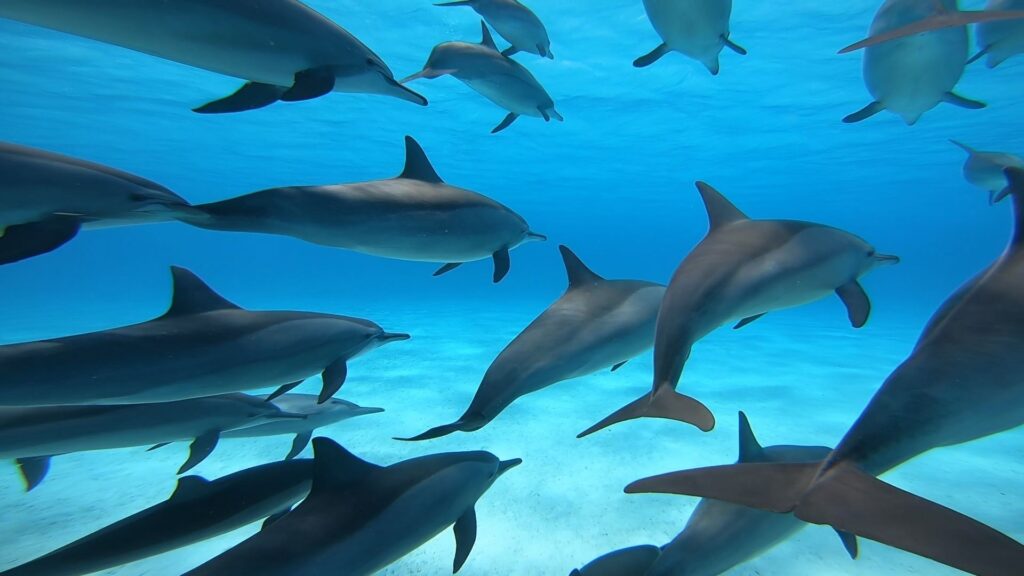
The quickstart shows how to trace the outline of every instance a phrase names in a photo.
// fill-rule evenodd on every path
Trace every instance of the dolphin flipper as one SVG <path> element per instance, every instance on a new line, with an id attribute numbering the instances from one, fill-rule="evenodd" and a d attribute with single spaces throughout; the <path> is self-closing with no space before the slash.
<path id="1" fill-rule="evenodd" d="M 859 546 L 856 535 L 854 534 L 837 529 L 836 532 L 840 539 L 845 549 L 852 559 L 856 560 L 859 554 Z"/>
<path id="2" fill-rule="evenodd" d="M 746 49 L 740 46 L 731 40 L 727 37 L 723 35 L 722 40 L 725 46 L 738 54 L 743 55 L 747 55 L 748 53 Z"/>
<path id="3" fill-rule="evenodd" d="M 493 282 L 498 283 L 506 276 L 510 269 L 510 259 L 509 250 L 506 248 L 494 252 L 492 256 L 494 264 Z"/>
<path id="4" fill-rule="evenodd" d="M 653 545 L 640 545 L 611 552 L 600 557 L 589 563 L 581 569 L 574 570 L 570 576 L 627 575 L 642 575 L 647 573 L 661 555 L 661 549 Z"/>
<path id="5" fill-rule="evenodd" d="M 966 61 L 965 65 L 969 65 L 980 59 L 986 55 L 990 52 L 991 46 L 986 46 L 973 56 Z"/>
<path id="6" fill-rule="evenodd" d="M 453 527 L 453 531 L 456 539 L 456 552 L 454 560 L 454 568 L 453 573 L 458 573 L 468 558 L 475 543 L 477 532 L 477 521 L 474 507 L 470 507 L 456 522 Z"/>
<path id="7" fill-rule="evenodd" d="M 287 102 L 308 100 L 318 98 L 333 91 L 335 84 L 335 72 L 331 67 L 324 66 L 301 71 L 295 74 L 293 86 L 280 95 L 280 99 Z"/>
<path id="8" fill-rule="evenodd" d="M 81 225 L 77 218 L 70 216 L 54 216 L 45 220 L 9 226 L 0 235 L 0 265 L 12 263 L 53 251 L 69 241 L 77 235 Z"/>
<path id="9" fill-rule="evenodd" d="M 312 430 L 301 432 L 296 434 L 294 438 L 289 453 L 285 456 L 285 460 L 291 460 L 300 454 L 310 442 L 312 435 Z"/>
<path id="10" fill-rule="evenodd" d="M 635 67 L 640 68 L 649 66 L 671 51 L 666 43 L 662 43 L 651 52 L 634 60 L 633 65 Z"/>
<path id="11" fill-rule="evenodd" d="M 519 52 L 519 49 L 513 46 L 511 46 L 500 53 L 506 57 L 510 57 L 515 54 Z"/>
<path id="12" fill-rule="evenodd" d="M 317 403 L 322 404 L 328 401 L 334 394 L 338 392 L 344 383 L 347 377 L 347 366 L 345 358 L 341 358 L 327 366 L 322 373 L 323 386 L 318 398 Z"/>
<path id="13" fill-rule="evenodd" d="M 864 326 L 870 314 L 871 308 L 870 300 L 867 294 L 858 281 L 854 280 L 836 289 L 836 293 L 847 308 L 850 321 L 854 328 L 860 328 Z"/>
<path id="14" fill-rule="evenodd" d="M 283 385 L 278 388 L 268 396 L 265 400 L 267 403 L 275 399 L 292 390 L 302 384 L 305 381 L 301 380 L 299 381 Z"/>
<path id="15" fill-rule="evenodd" d="M 732 329 L 737 330 L 742 328 L 759 319 L 765 315 L 765 313 L 762 313 L 742 319 Z"/>
<path id="16" fill-rule="evenodd" d="M 869 104 L 860 110 L 844 117 L 842 121 L 845 123 L 854 123 L 859 122 L 871 117 L 885 109 L 885 107 L 881 102 L 875 101 Z"/>
<path id="17" fill-rule="evenodd" d="M 518 114 L 510 112 L 498 125 L 493 128 L 491 132 L 492 134 L 497 133 L 505 129 L 511 125 L 519 116 Z"/>
<path id="18" fill-rule="evenodd" d="M 943 101 L 950 104 L 963 108 L 970 109 L 982 109 L 987 107 L 986 103 L 980 101 L 969 99 L 951 92 L 947 92 L 943 97 Z"/>
<path id="19" fill-rule="evenodd" d="M 460 266 L 461 266 L 462 262 L 454 262 L 445 264 L 433 273 L 433 276 L 439 276 L 451 271 Z"/>
<path id="20" fill-rule="evenodd" d="M 265 530 L 286 515 L 291 511 L 291 507 L 288 507 L 273 514 L 267 517 L 264 521 L 261 526 L 261 530 Z"/>
<path id="21" fill-rule="evenodd" d="M 465 421 L 461 419 L 454 422 L 432 428 L 421 434 L 413 437 L 401 438 L 396 437 L 395 440 L 406 441 L 420 441 L 433 439 L 445 436 L 458 431 L 469 431 Z"/>
<path id="22" fill-rule="evenodd" d="M 38 456 L 36 457 L 19 458 L 15 460 L 25 485 L 26 493 L 37 487 L 45 478 L 49 470 L 51 458 L 50 456 Z"/>
<path id="23" fill-rule="evenodd" d="M 190 470 L 207 458 L 213 451 L 216 447 L 220 436 L 220 431 L 210 431 L 199 436 L 194 439 L 190 446 L 190 452 L 188 458 L 178 471 L 177 474 L 182 474 Z"/>
<path id="24" fill-rule="evenodd" d="M 618 364 L 612 365 L 611 372 L 615 372 L 628 362 L 628 360 L 617 363 Z"/>
<path id="25" fill-rule="evenodd" d="M 234 113 L 262 108 L 277 102 L 288 89 L 287 87 L 255 82 L 248 82 L 231 95 L 208 103 L 193 109 L 193 112 L 204 114 Z"/>
<path id="26" fill-rule="evenodd" d="M 706 432 L 714 428 L 715 424 L 714 416 L 707 407 L 696 399 L 681 394 L 667 387 L 662 387 L 656 391 L 645 395 L 625 406 L 579 434 L 576 438 L 581 438 L 614 424 L 629 420 L 645 417 L 669 419 L 691 424 Z"/>

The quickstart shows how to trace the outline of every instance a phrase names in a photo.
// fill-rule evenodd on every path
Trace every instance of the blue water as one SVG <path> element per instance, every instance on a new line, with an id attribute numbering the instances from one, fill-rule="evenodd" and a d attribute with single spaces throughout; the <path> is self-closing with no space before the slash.
<path id="1" fill-rule="evenodd" d="M 234 91 L 240 81 L 96 42 L 0 19 L 0 139 L 90 159 L 156 180 L 197 204 L 279 185 L 336 183 L 390 177 L 402 170 L 404 134 L 416 136 L 445 181 L 489 195 L 515 210 L 551 239 L 512 251 L 512 270 L 505 282 L 492 286 L 490 262 L 471 263 L 439 279 L 430 275 L 436 266 L 370 257 L 281 237 L 209 232 L 174 223 L 88 232 L 54 253 L 1 269 L 0 340 L 11 343 L 117 326 L 158 315 L 169 299 L 168 265 L 186 266 L 245 308 L 336 312 L 371 318 L 390 330 L 411 332 L 413 338 L 354 361 L 343 397 L 388 411 L 320 431 L 379 464 L 434 451 L 484 448 L 528 463 L 503 479 L 480 501 L 480 537 L 464 574 L 560 575 L 602 553 L 638 543 L 664 544 L 683 528 L 695 498 L 622 495 L 622 486 L 645 475 L 735 460 L 735 411 L 745 409 L 763 443 L 835 444 L 886 375 L 907 355 L 926 319 L 954 289 L 998 256 L 1009 234 L 1009 205 L 992 206 L 960 177 L 964 153 L 947 142 L 951 137 L 982 148 L 1023 152 L 1024 57 L 997 67 L 969 66 L 957 92 L 990 104 L 978 112 L 940 104 L 912 128 L 888 112 L 853 126 L 839 121 L 871 100 L 862 83 L 859 54 L 837 56 L 836 50 L 863 37 L 878 1 L 734 2 L 731 37 L 750 51 L 746 58 L 724 51 L 719 77 L 676 53 L 643 70 L 630 63 L 659 43 L 638 0 L 530 1 L 552 37 L 554 61 L 518 55 L 554 98 L 564 124 L 523 118 L 498 136 L 488 132 L 506 114 L 452 77 L 412 85 L 431 101 L 427 109 L 384 97 L 341 94 L 234 115 L 201 117 L 188 109 Z M 594 270 L 608 277 L 664 281 L 705 232 L 707 223 L 692 181 L 711 182 L 753 217 L 807 219 L 852 231 L 904 262 L 872 273 L 864 282 L 875 304 L 868 327 L 854 332 L 835 298 L 770 316 L 739 333 L 721 330 L 697 345 L 683 385 L 715 411 L 720 425 L 709 435 L 672 422 L 632 422 L 583 441 L 574 434 L 643 391 L 651 383 L 649 353 L 619 371 L 577 379 L 522 399 L 482 431 L 409 446 L 390 440 L 451 420 L 464 409 L 491 359 L 566 287 L 556 244 L 569 244 Z M 135 450 L 71 455 L 57 460 L 44 486 L 25 496 L 13 466 L 0 469 L 0 568 L 13 566 L 167 497 L 184 446 L 151 453 Z M 1024 486 L 1024 434 L 1014 432 L 928 454 L 885 478 L 1024 539 L 1018 494 Z M 310 0 L 309 4 L 362 39 L 401 77 L 420 69 L 433 44 L 452 39 L 479 41 L 479 21 L 469 9 L 436 9 L 424 0 Z M 734 574 L 954 574 L 951 569 L 872 543 L 863 544 L 861 560 L 850 562 L 830 530 L 812 527 Z M 195 471 L 211 478 L 284 455 L 287 439 L 228 440 Z M 251 529 L 107 573 L 176 575 L 239 541 Z M 384 573 L 398 575 L 448 573 L 453 549 L 450 534 L 443 534 Z"/>

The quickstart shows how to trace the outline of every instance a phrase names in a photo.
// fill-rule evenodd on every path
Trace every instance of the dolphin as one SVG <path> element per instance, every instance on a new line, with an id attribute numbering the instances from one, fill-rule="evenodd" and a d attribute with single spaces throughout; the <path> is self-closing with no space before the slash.
<path id="1" fill-rule="evenodd" d="M 249 81 L 233 94 L 194 109 L 198 113 L 228 113 L 262 108 L 278 101 L 296 101 L 314 99 L 334 91 L 387 95 L 423 105 L 427 104 L 426 99 L 396 82 L 390 69 L 375 53 L 344 29 L 297 0 L 270 0 L 258 2 L 239 2 L 235 0 L 99 0 L 84 2 L 77 0 L 3 0 L 0 4 L 0 16 L 116 45 L 158 57 Z"/>
<path id="2" fill-rule="evenodd" d="M 547 31 L 539 18 L 527 7 L 517 0 L 461 0 L 436 4 L 441 7 L 470 6 L 512 46 L 501 52 L 506 56 L 510 56 L 521 51 L 535 54 L 551 59 L 555 59 L 550 49 L 550 42 Z"/>
<path id="3" fill-rule="evenodd" d="M 932 449 L 959 444 L 1015 428 L 1024 423 L 1024 381 L 1021 377 L 1019 360 L 1024 350 L 1024 168 L 1005 169 L 1014 203 L 1014 231 L 1007 249 L 994 263 L 955 292 L 929 321 L 911 355 L 887 378 L 833 452 L 822 461 L 798 464 L 759 463 L 707 468 L 667 474 L 634 482 L 626 488 L 627 493 L 660 492 L 702 496 L 777 512 L 791 512 L 804 521 L 823 524 L 911 552 L 973 574 L 999 576 L 1018 575 L 1024 562 L 1024 546 L 999 532 L 954 511 L 883 482 L 876 477 Z"/>
<path id="4" fill-rule="evenodd" d="M 283 412 L 306 416 L 300 419 L 281 419 L 242 428 L 230 430 L 221 434 L 221 438 L 250 438 L 294 434 L 295 438 L 286 459 L 295 458 L 308 444 L 314 430 L 354 417 L 383 412 L 383 408 L 361 407 L 351 402 L 331 397 L 324 403 L 319 403 L 318 396 L 305 394 L 285 394 L 271 401 Z"/>
<path id="5" fill-rule="evenodd" d="M 510 112 L 490 133 L 496 133 L 506 129 L 521 115 L 542 118 L 547 122 L 553 119 L 563 122 L 563 117 L 556 111 L 554 102 L 537 80 L 525 67 L 499 52 L 486 24 L 481 22 L 483 38 L 480 44 L 461 42 L 445 42 L 435 46 L 422 70 L 401 80 L 402 84 L 421 78 L 433 79 L 449 74 L 467 85 L 497 105 Z"/>
<path id="6" fill-rule="evenodd" d="M 915 124 L 923 113 L 944 102 L 970 109 L 985 108 L 985 103 L 961 97 L 952 91 L 962 76 L 967 59 L 967 30 L 965 26 L 932 30 L 868 47 L 865 51 L 863 66 L 865 83 L 874 100 L 862 109 L 845 117 L 842 122 L 849 123 L 859 122 L 887 109 L 897 114 L 909 125 Z M 958 10 L 957 0 L 886 0 L 875 16 L 870 29 L 870 35 L 879 35 L 945 12 Z"/>
<path id="7" fill-rule="evenodd" d="M 703 403 L 675 391 L 693 344 L 727 322 L 739 320 L 735 328 L 743 327 L 769 312 L 812 302 L 833 293 L 837 294 L 846 306 L 851 323 L 858 328 L 866 323 L 872 306 L 858 279 L 878 265 L 898 263 L 898 257 L 879 254 L 863 239 L 838 229 L 814 223 L 784 220 L 751 220 L 711 186 L 697 181 L 697 187 L 708 213 L 709 233 L 682 262 L 672 277 L 658 315 L 654 346 L 654 374 L 652 391 L 607 417 L 578 436 L 582 437 L 619 422 L 642 417 L 666 418 L 690 423 L 707 432 L 715 426 L 714 416 Z"/>
<path id="8" fill-rule="evenodd" d="M 169 499 L 94 532 L 38 558 L 2 572 L 0 576 L 81 576 L 102 571 L 180 548 L 212 538 L 265 518 L 271 523 L 308 494 L 312 480 L 314 462 L 310 459 L 297 459 L 266 464 L 247 469 L 210 481 L 200 476 L 187 476 L 179 479 L 175 490 Z"/>
<path id="9" fill-rule="evenodd" d="M 423 440 L 436 438 L 458 431 L 474 431 L 480 429 L 518 398 L 564 380 L 583 376 L 611 367 L 615 369 L 652 346 L 655 322 L 665 289 L 662 285 L 637 280 L 606 280 L 592 271 L 566 246 L 559 246 L 568 277 L 568 287 L 565 293 L 532 322 L 501 352 L 488 369 L 469 407 L 457 421 L 434 428 L 418 436 L 404 440 Z"/>
<path id="10" fill-rule="evenodd" d="M 110 167 L 50 152 L 11 143 L 0 142 L 0 264 L 7 264 L 49 252 L 61 246 L 76 236 L 79 230 L 171 220 L 179 212 L 188 209 L 188 202 L 168 189 L 156 183 Z"/>
<path id="11" fill-rule="evenodd" d="M 1005 194 L 1007 182 L 1004 171 L 1008 167 L 1024 168 L 1024 159 L 1012 154 L 992 151 L 980 151 L 955 140 L 950 141 L 968 154 L 963 169 L 963 173 L 966 180 L 973 185 L 988 191 L 990 204 L 998 202 L 1005 198 Z"/>
<path id="12" fill-rule="evenodd" d="M 703 499 L 698 504 L 682 532 L 664 547 L 644 546 L 625 549 L 607 554 L 575 572 L 572 576 L 716 576 L 758 556 L 784 541 L 807 525 L 791 514 L 778 514 L 711 499 Z M 739 413 L 739 463 L 796 463 L 821 461 L 832 450 L 826 447 L 782 445 L 763 447 L 759 444 L 744 413 Z M 856 557 L 857 545 L 855 536 L 840 533 L 841 540 L 852 556 Z"/>
<path id="13" fill-rule="evenodd" d="M 447 263 L 434 274 L 443 274 L 465 262 L 488 258 L 494 261 L 494 282 L 500 282 L 510 268 L 509 251 L 523 243 L 546 238 L 531 231 L 523 218 L 498 202 L 477 193 L 446 184 L 437 174 L 419 144 L 412 137 L 406 136 L 406 168 L 395 178 L 350 184 L 274 188 L 215 203 L 200 205 L 181 219 L 201 228 L 287 235 L 322 245 L 345 248 L 374 255 L 407 260 Z"/>
<path id="14" fill-rule="evenodd" d="M 930 31 L 964 26 L 972 24 L 979 24 L 979 41 L 983 50 L 967 61 L 968 65 L 986 54 L 987 41 L 982 37 L 994 38 L 983 31 L 989 24 L 1024 19 L 1024 10 L 995 10 L 997 0 L 990 0 L 990 8 L 984 11 L 958 10 L 949 9 L 940 4 L 936 4 L 936 12 L 926 17 L 909 23 L 871 36 L 841 49 L 838 53 L 844 54 L 897 39 Z M 993 65 L 990 60 L 990 67 L 994 67 L 998 62 Z"/>
<path id="15" fill-rule="evenodd" d="M 977 28 L 977 40 L 979 52 L 967 62 L 970 63 L 987 56 L 986 64 L 988 68 L 994 68 L 1012 56 L 1024 53 L 1024 19 L 1018 18 L 1011 20 L 998 20 L 981 23 Z M 1018 12 L 1024 18 L 1024 0 L 989 0 L 985 12 Z"/>
<path id="16" fill-rule="evenodd" d="M 410 552 L 453 524 L 457 544 L 454 571 L 458 572 L 467 559 L 476 539 L 477 528 L 474 504 L 505 471 L 521 463 L 520 459 L 501 461 L 489 452 L 461 452 L 437 454 L 410 459 L 383 468 L 362 460 L 327 438 L 319 437 L 313 440 L 314 458 L 313 484 L 309 497 L 288 514 L 264 530 L 186 574 L 192 576 L 243 574 L 254 576 L 292 576 L 337 573 L 340 568 L 346 576 L 361 576 L 373 574 Z"/>
<path id="17" fill-rule="evenodd" d="M 258 312 L 244 310 L 223 298 L 187 269 L 172 267 L 174 297 L 168 311 L 158 318 L 135 325 L 61 338 L 0 346 L 0 406 L 29 406 L 79 404 L 127 404 L 171 401 L 276 386 L 285 392 L 299 385 L 302 380 L 321 371 L 324 384 L 318 400 L 324 402 L 339 390 L 346 377 L 348 360 L 386 343 L 410 338 L 405 334 L 385 333 L 379 326 L 367 320 L 327 314 L 288 311 Z"/>
<path id="18" fill-rule="evenodd" d="M 648 18 L 663 42 L 651 52 L 635 60 L 633 64 L 637 68 L 649 66 L 671 51 L 679 52 L 704 64 L 713 76 L 719 73 L 719 55 L 724 46 L 741 55 L 746 55 L 747 51 L 730 39 L 729 23 L 732 9 L 732 0 L 644 0 L 644 5 Z"/>

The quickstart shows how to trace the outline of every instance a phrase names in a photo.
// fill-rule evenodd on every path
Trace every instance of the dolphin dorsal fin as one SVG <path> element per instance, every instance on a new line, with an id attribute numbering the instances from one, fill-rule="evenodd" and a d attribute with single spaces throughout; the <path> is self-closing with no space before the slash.
<path id="1" fill-rule="evenodd" d="M 410 136 L 405 136 L 406 152 L 406 161 L 404 169 L 399 178 L 412 179 L 432 183 L 442 183 L 443 181 L 434 169 L 422 148 L 415 139 Z"/>
<path id="2" fill-rule="evenodd" d="M 498 52 L 497 47 L 492 35 L 485 21 L 481 20 L 482 36 L 481 45 L 485 46 L 494 50 Z"/>
<path id="3" fill-rule="evenodd" d="M 739 462 L 743 463 L 758 462 L 763 460 L 763 449 L 756 438 L 753 432 L 748 419 L 744 412 L 739 411 Z"/>
<path id="4" fill-rule="evenodd" d="M 171 268 L 173 287 L 173 293 L 171 305 L 164 316 L 176 316 L 194 314 L 224 309 L 238 309 L 239 307 L 221 296 L 214 291 L 196 275 L 187 269 L 175 266 Z"/>
<path id="5" fill-rule="evenodd" d="M 315 493 L 323 490 L 337 490 L 346 488 L 362 481 L 383 467 L 362 460 L 329 438 L 323 437 L 313 438 L 314 466 L 314 472 L 311 493 Z"/>
<path id="6" fill-rule="evenodd" d="M 973 155 L 976 151 L 974 148 L 954 139 L 950 139 L 950 143 L 960 148 L 969 154 Z"/>
<path id="7" fill-rule="evenodd" d="M 709 222 L 709 227 L 711 231 L 736 221 L 749 219 L 749 218 L 719 192 L 708 184 L 698 181 L 696 185 L 704 203 L 707 211 Z"/>
<path id="8" fill-rule="evenodd" d="M 1010 194 L 1013 205 L 1014 229 L 1010 247 L 1013 250 L 1019 250 L 1024 243 L 1024 169 L 1013 167 L 1006 167 L 1004 171 L 1008 184 L 1003 194 Z"/>
<path id="9" fill-rule="evenodd" d="M 201 491 L 209 484 L 208 480 L 201 476 L 195 475 L 180 477 L 175 489 L 171 496 L 172 499 L 178 499 L 191 497 L 197 494 Z"/>
<path id="10" fill-rule="evenodd" d="M 593 284 L 600 281 L 605 280 L 591 270 L 566 246 L 560 244 L 559 248 L 566 270 L 570 290 L 579 287 Z"/>

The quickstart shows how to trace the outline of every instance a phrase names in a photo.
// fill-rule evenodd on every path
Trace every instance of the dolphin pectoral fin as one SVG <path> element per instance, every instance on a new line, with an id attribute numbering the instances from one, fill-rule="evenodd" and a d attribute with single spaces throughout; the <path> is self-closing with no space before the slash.
<path id="1" fill-rule="evenodd" d="M 327 366 L 322 373 L 323 386 L 318 398 L 317 403 L 322 404 L 328 401 L 334 394 L 338 392 L 344 383 L 347 377 L 347 366 L 346 359 L 341 358 Z"/>
<path id="2" fill-rule="evenodd" d="M 643 396 L 620 409 L 578 435 L 577 438 L 582 438 L 609 426 L 629 420 L 647 417 L 668 419 L 691 424 L 706 432 L 714 428 L 715 424 L 714 416 L 707 407 L 695 399 L 681 394 L 668 387 L 661 387 L 656 391 Z"/>
<path id="3" fill-rule="evenodd" d="M 859 111 L 850 114 L 843 118 L 843 123 L 856 123 L 871 117 L 885 109 L 885 107 L 881 102 L 875 101 L 870 103 Z"/>
<path id="4" fill-rule="evenodd" d="M 511 125 L 519 116 L 518 114 L 510 112 L 500 123 L 491 130 L 491 133 L 494 134 L 499 132 L 505 129 Z"/>
<path id="5" fill-rule="evenodd" d="M 333 67 L 324 66 L 296 72 L 293 85 L 281 94 L 280 100 L 290 102 L 308 100 L 318 98 L 333 91 L 335 84 L 335 73 Z"/>
<path id="6" fill-rule="evenodd" d="M 493 253 L 492 258 L 494 263 L 493 282 L 498 283 L 506 276 L 510 269 L 510 259 L 509 250 L 506 248 L 497 251 Z"/>
<path id="7" fill-rule="evenodd" d="M 841 541 L 845 549 L 851 558 L 852 559 L 856 560 L 859 554 L 859 547 L 857 535 L 837 529 L 835 530 Z"/>
<path id="8" fill-rule="evenodd" d="M 611 552 L 600 557 L 589 563 L 580 570 L 574 570 L 570 576 L 596 575 L 626 575 L 633 576 L 646 574 L 661 555 L 661 549 L 653 545 L 641 545 Z"/>
<path id="9" fill-rule="evenodd" d="M 612 365 L 611 372 L 615 372 L 628 362 L 628 360 L 617 363 L 618 364 Z"/>
<path id="10" fill-rule="evenodd" d="M 291 507 L 288 507 L 269 516 L 265 519 L 261 526 L 260 531 L 265 530 L 286 515 L 291 511 Z"/>
<path id="11" fill-rule="evenodd" d="M 864 326 L 868 319 L 871 309 L 871 305 L 869 297 L 858 281 L 854 280 L 836 289 L 836 293 L 847 308 L 849 318 L 851 323 L 854 328 L 860 328 Z"/>
<path id="12" fill-rule="evenodd" d="M 506 57 L 510 57 L 520 51 L 519 49 L 513 46 L 510 46 L 510 47 L 502 51 L 501 52 L 502 55 Z"/>
<path id="13" fill-rule="evenodd" d="M 634 60 L 633 65 L 635 67 L 640 68 L 649 66 L 654 63 L 668 53 L 670 50 L 667 44 L 662 43 L 651 52 Z"/>
<path id="14" fill-rule="evenodd" d="M 50 467 L 51 456 L 38 456 L 34 457 L 20 458 L 15 460 L 25 485 L 26 492 L 32 491 L 35 488 L 45 479 Z"/>
<path id="15" fill-rule="evenodd" d="M 475 543 L 477 532 L 477 522 L 475 510 L 472 506 L 457 520 L 453 527 L 453 531 L 456 539 L 456 550 L 453 573 L 458 573 L 465 563 L 468 558 Z"/>
<path id="16" fill-rule="evenodd" d="M 994 202 L 999 202 L 1008 196 L 1013 195 L 1016 199 L 1024 195 L 1024 169 L 1013 167 L 1008 167 L 1003 170 L 1004 175 L 1007 180 L 1007 185 L 993 197 Z M 1022 214 L 1019 208 L 1020 204 L 1014 201 L 1015 227 L 1015 232 L 1013 242 L 1014 246 L 1018 245 L 1022 240 L 1021 236 L 1023 223 L 1021 222 Z"/>
<path id="17" fill-rule="evenodd" d="M 289 392 L 303 383 L 305 381 L 301 380 L 299 381 L 283 385 L 278 388 L 268 396 L 265 400 L 267 402 L 273 401 L 275 399 Z"/>
<path id="18" fill-rule="evenodd" d="M 207 458 L 213 451 L 216 447 L 220 436 L 220 432 L 215 430 L 203 434 L 195 438 L 191 444 L 188 458 L 178 471 L 177 474 L 182 474 L 190 470 Z"/>
<path id="19" fill-rule="evenodd" d="M 725 46 L 733 51 L 738 54 L 743 55 L 747 55 L 748 51 L 731 40 L 727 37 L 723 35 L 722 40 Z"/>
<path id="20" fill-rule="evenodd" d="M 943 97 L 943 101 L 950 104 L 963 108 L 970 109 L 982 109 L 987 107 L 986 103 L 980 101 L 969 99 L 951 92 L 947 92 Z"/>
<path id="21" fill-rule="evenodd" d="M 989 53 L 991 46 L 986 46 L 973 56 L 966 61 L 965 65 L 969 65 L 980 59 Z"/>
<path id="22" fill-rule="evenodd" d="M 462 262 L 446 263 L 432 274 L 435 277 L 440 276 L 455 269 L 460 266 L 461 266 Z"/>
<path id="23" fill-rule="evenodd" d="M 0 265 L 13 263 L 55 250 L 75 237 L 80 229 L 81 223 L 77 217 L 57 215 L 40 221 L 8 226 L 0 238 Z"/>
<path id="24" fill-rule="evenodd" d="M 248 82 L 232 94 L 223 98 L 209 102 L 192 110 L 194 112 L 202 114 L 215 114 L 240 112 L 262 108 L 279 101 L 288 88 L 276 85 L 254 82 Z"/>
<path id="25" fill-rule="evenodd" d="M 742 328 L 759 319 L 765 315 L 765 313 L 762 313 L 742 319 L 732 329 L 737 330 Z"/>
<path id="26" fill-rule="evenodd" d="M 993 205 L 997 202 L 996 198 L 999 193 L 999 192 L 992 190 L 990 190 L 988 194 L 988 202 L 991 207 Z"/>
<path id="27" fill-rule="evenodd" d="M 289 453 L 285 456 L 285 460 L 289 460 L 293 459 L 301 453 L 309 443 L 312 437 L 312 430 L 297 433 L 294 438 Z"/>
<path id="28" fill-rule="evenodd" d="M 153 451 L 159 449 L 168 445 L 172 443 L 170 442 L 161 442 L 163 443 L 158 443 L 146 449 L 148 450 L 145 451 Z"/>
<path id="29" fill-rule="evenodd" d="M 432 428 L 421 434 L 413 437 L 401 438 L 396 437 L 395 440 L 412 442 L 413 441 L 420 441 L 434 439 L 445 436 L 458 431 L 472 431 L 480 427 L 472 428 L 468 427 L 465 420 L 460 419 L 454 422 Z"/>

